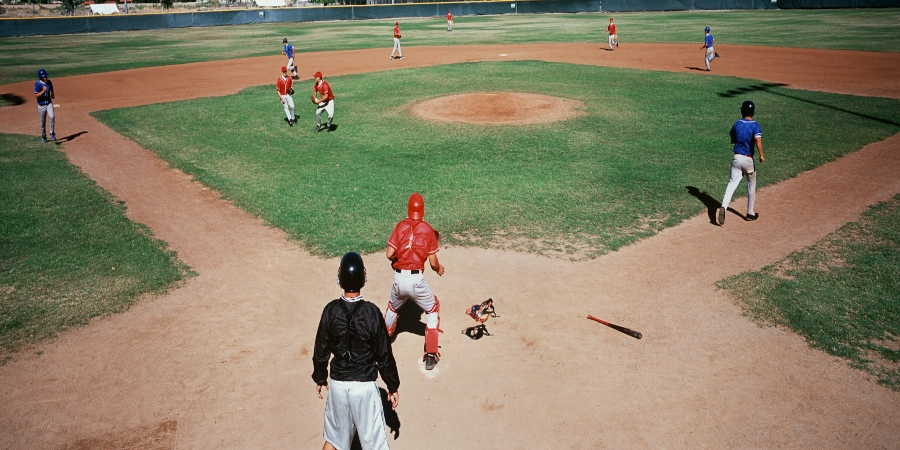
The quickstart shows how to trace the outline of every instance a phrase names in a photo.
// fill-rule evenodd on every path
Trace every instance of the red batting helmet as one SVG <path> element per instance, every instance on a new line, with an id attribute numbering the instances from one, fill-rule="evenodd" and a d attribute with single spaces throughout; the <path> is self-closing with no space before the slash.
<path id="1" fill-rule="evenodd" d="M 419 220 L 423 219 L 424 215 L 424 200 L 421 194 L 417 193 L 413 193 L 410 197 L 408 203 L 408 217 L 415 220 Z"/>

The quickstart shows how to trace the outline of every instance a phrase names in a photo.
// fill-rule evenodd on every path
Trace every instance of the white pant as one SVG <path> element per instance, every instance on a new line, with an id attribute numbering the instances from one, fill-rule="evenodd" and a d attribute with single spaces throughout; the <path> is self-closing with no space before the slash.
<path id="1" fill-rule="evenodd" d="M 451 30 L 452 30 L 452 20 L 448 20 L 447 23 L 448 27 L 448 31 Z"/>
<path id="2" fill-rule="evenodd" d="M 747 214 L 753 216 L 754 212 L 756 176 L 753 158 L 749 156 L 738 154 L 734 154 L 730 174 L 730 179 L 722 203 L 722 207 L 727 209 L 731 201 L 733 195 L 742 178 L 746 175 L 748 180 L 748 207 Z"/>
<path id="3" fill-rule="evenodd" d="M 400 44 L 400 38 L 394 38 L 394 44 L 393 49 L 391 55 L 393 58 L 395 51 L 398 55 L 398 56 L 402 57 L 402 52 Z"/>
<path id="4" fill-rule="evenodd" d="M 288 59 L 287 68 L 289 71 L 294 72 L 296 73 L 296 69 L 294 65 L 294 58 L 292 57 Z"/>
<path id="5" fill-rule="evenodd" d="M 55 116 L 53 103 L 52 102 L 45 105 L 38 105 L 39 114 L 40 118 L 41 132 L 42 137 L 46 137 L 46 120 L 49 116 L 49 127 L 51 135 L 55 135 Z"/>
<path id="6" fill-rule="evenodd" d="M 705 60 L 707 70 L 708 69 L 710 69 L 709 61 L 710 63 L 715 57 L 715 52 L 713 47 L 708 47 L 706 51 L 706 55 Z"/>
<path id="7" fill-rule="evenodd" d="M 283 104 L 285 113 L 288 120 L 295 120 L 295 112 L 294 114 L 295 107 L 294 103 L 290 95 L 284 94 L 286 95 L 281 95 L 282 99 L 284 100 Z"/>
<path id="8" fill-rule="evenodd" d="M 317 125 L 321 125 L 321 117 L 320 115 L 322 111 L 326 112 L 329 119 L 333 118 L 334 110 L 334 99 L 328 101 L 326 105 L 318 107 L 316 111 Z"/>
<path id="9" fill-rule="evenodd" d="M 413 300 L 426 314 L 426 329 L 438 329 L 440 320 L 439 313 L 434 295 L 432 290 L 424 278 L 423 274 L 395 273 L 389 307 L 385 314 L 385 322 L 388 330 L 393 333 L 398 317 L 397 312 L 405 303 L 409 299 Z"/>
<path id="10" fill-rule="evenodd" d="M 608 40 L 609 48 L 612 49 L 614 44 L 618 43 L 617 42 L 617 34 L 610 34 Z"/>
<path id="11" fill-rule="evenodd" d="M 366 450 L 389 450 L 385 428 L 384 412 L 380 393 L 375 381 L 359 382 L 330 380 L 325 411 L 323 438 L 338 450 L 349 450 L 351 446 L 354 436 L 358 433 L 362 448 Z"/>

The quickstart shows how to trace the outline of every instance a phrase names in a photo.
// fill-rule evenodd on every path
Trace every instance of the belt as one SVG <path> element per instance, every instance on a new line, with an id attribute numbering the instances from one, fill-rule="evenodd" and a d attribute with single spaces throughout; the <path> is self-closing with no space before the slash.
<path id="1" fill-rule="evenodd" d="M 418 269 L 412 270 L 408 270 L 398 269 L 394 268 L 395 272 L 403 274 L 418 274 L 422 272 L 422 271 Z"/>

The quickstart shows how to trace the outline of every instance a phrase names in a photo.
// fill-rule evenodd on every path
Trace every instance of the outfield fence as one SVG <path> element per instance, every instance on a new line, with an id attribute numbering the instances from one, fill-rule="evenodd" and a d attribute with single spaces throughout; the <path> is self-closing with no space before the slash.
<path id="1" fill-rule="evenodd" d="M 217 26 L 263 23 L 328 21 L 443 16 L 449 8 L 457 16 L 554 13 L 661 11 L 764 9 L 891 7 L 900 7 L 900 0 L 523 0 L 440 3 L 412 3 L 335 6 L 311 6 L 268 9 L 227 9 L 229 10 L 118 15 L 0 19 L 0 37 L 46 35 Z"/>

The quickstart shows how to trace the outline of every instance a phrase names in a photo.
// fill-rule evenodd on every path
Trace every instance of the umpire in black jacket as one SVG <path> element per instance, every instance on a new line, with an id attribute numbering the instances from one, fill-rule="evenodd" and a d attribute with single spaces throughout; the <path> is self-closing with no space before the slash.
<path id="1" fill-rule="evenodd" d="M 323 436 L 325 440 L 323 450 L 346 450 L 350 448 L 354 435 L 358 433 L 363 449 L 388 450 L 383 407 L 376 381 L 379 372 L 388 390 L 388 398 L 395 410 L 399 402 L 399 377 L 382 313 L 377 306 L 364 300 L 360 292 L 366 281 L 365 270 L 361 256 L 353 251 L 342 256 L 338 276 L 338 283 L 344 291 L 342 297 L 329 302 L 324 308 L 317 332 L 313 357 L 314 371 L 312 375 L 318 397 L 322 399 L 321 388 L 325 386 L 327 393 Z M 331 386 L 328 374 L 329 358 L 331 362 Z"/>

